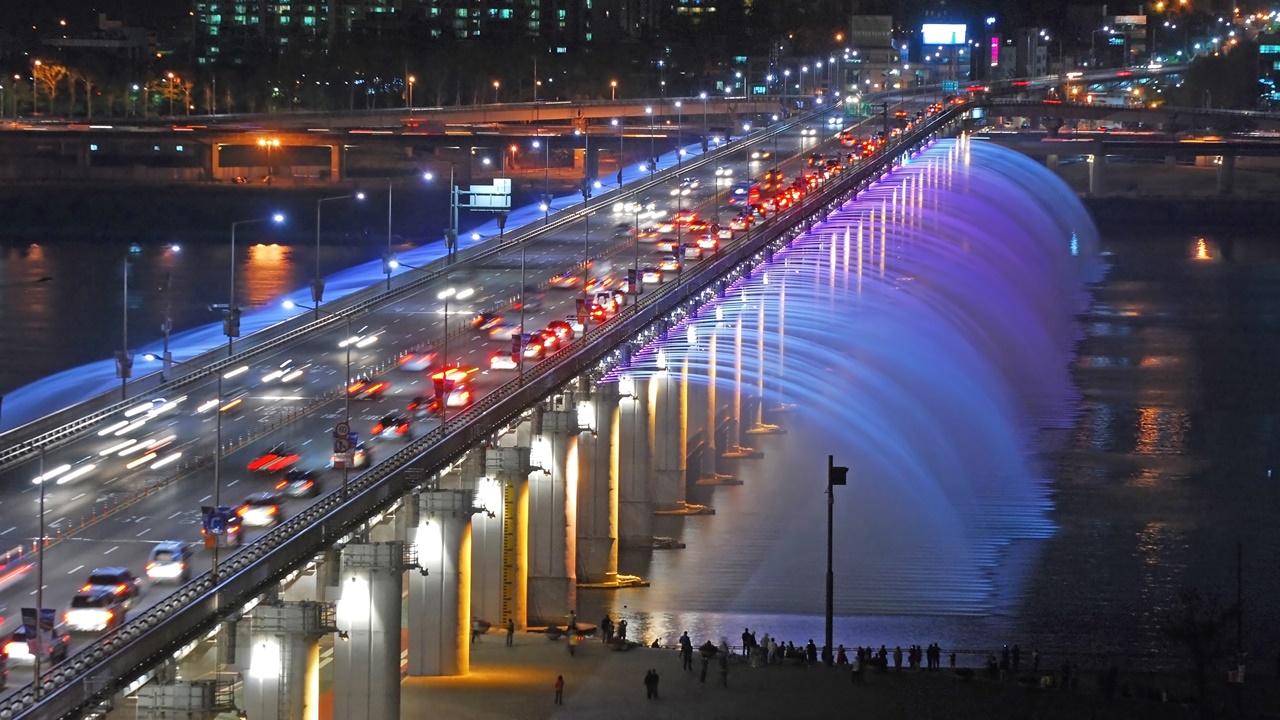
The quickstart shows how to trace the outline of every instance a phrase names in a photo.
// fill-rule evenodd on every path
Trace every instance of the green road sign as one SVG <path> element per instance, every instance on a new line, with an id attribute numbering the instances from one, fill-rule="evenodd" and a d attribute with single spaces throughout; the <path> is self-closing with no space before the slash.
<path id="1" fill-rule="evenodd" d="M 954 93 L 959 90 L 959 84 L 958 80 L 944 80 L 941 84 L 943 92 Z"/>

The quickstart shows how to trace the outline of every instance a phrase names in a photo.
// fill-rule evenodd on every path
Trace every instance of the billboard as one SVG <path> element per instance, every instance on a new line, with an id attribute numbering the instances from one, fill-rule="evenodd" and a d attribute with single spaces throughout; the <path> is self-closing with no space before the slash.
<path id="1" fill-rule="evenodd" d="M 966 44 L 966 26 L 962 24 L 936 24 L 928 23 L 922 25 L 922 36 L 924 45 L 961 45 Z"/>

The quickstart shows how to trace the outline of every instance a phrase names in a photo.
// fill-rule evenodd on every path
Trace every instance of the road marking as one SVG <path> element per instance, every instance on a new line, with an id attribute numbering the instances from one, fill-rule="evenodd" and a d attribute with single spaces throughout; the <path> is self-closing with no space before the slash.
<path id="1" fill-rule="evenodd" d="M 141 536 L 146 534 L 146 533 L 150 532 L 150 528 L 148 528 L 136 534 L 136 537 L 141 537 Z"/>
<path id="2" fill-rule="evenodd" d="M 68 572 L 67 574 L 74 574 L 82 569 L 83 569 L 84 565 L 80 565 Z"/>
<path id="3" fill-rule="evenodd" d="M 0 536 L 6 535 L 16 529 L 16 526 L 7 529 L 2 532 L 0 532 Z"/>
<path id="4" fill-rule="evenodd" d="M 212 495 L 206 495 L 205 497 L 201 498 L 200 502 L 204 502 L 210 500 L 212 497 Z"/>
<path id="5" fill-rule="evenodd" d="M 72 501 L 78 500 L 86 495 L 86 493 L 80 493 L 72 498 Z"/>
<path id="6" fill-rule="evenodd" d="M 115 551 L 120 546 L 113 546 L 109 549 L 107 550 L 102 554 L 106 555 L 111 553 Z"/>
<path id="7" fill-rule="evenodd" d="M 227 487 L 233 486 L 239 482 L 239 480 L 238 479 L 227 483 Z"/>
<path id="8" fill-rule="evenodd" d="M 313 439 L 309 439 L 305 441 L 300 444 L 304 446 L 312 442 Z"/>
<path id="9" fill-rule="evenodd" d="M 166 519 L 173 519 L 183 514 L 183 511 L 178 511 L 167 517 L 169 518 Z"/>

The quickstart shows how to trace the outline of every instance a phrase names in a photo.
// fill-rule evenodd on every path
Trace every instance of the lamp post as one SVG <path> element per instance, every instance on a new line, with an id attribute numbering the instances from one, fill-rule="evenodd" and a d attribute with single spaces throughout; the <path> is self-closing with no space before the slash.
<path id="1" fill-rule="evenodd" d="M 176 93 L 173 88 L 173 82 L 177 79 L 172 71 L 167 73 L 168 90 L 170 110 L 170 117 L 174 117 L 174 110 L 173 106 Z"/>
<path id="2" fill-rule="evenodd" d="M 619 149 L 617 161 L 618 170 L 617 171 L 617 183 L 619 190 L 623 185 L 623 174 L 622 170 L 623 164 L 623 139 L 624 135 L 623 126 L 618 118 L 612 118 L 611 123 L 618 128 Z"/>
<path id="3" fill-rule="evenodd" d="M 387 228 L 387 249 L 383 265 L 386 276 L 386 286 L 387 290 L 391 290 L 391 281 L 392 271 L 401 265 L 396 260 L 392 248 L 392 213 L 393 179 L 388 178 Z M 428 172 L 424 172 L 421 178 L 425 181 L 430 181 L 433 176 Z"/>
<path id="4" fill-rule="evenodd" d="M 240 311 L 236 303 L 236 228 L 243 225 L 266 222 L 282 223 L 285 219 L 283 214 L 277 213 L 269 217 L 231 222 L 230 267 L 229 300 L 224 318 L 224 333 L 228 339 L 228 357 L 234 354 L 233 347 L 234 338 L 240 336 Z M 166 345 L 165 356 L 167 365 L 171 360 Z"/>
<path id="5" fill-rule="evenodd" d="M 45 532 L 45 449 L 42 443 L 39 454 L 39 532 L 37 540 L 37 586 L 36 591 L 37 637 L 41 636 L 41 625 L 43 610 L 43 588 Z M 34 654 L 34 671 L 35 697 L 39 698 L 42 693 L 40 649 L 37 645 L 37 650 Z"/>
<path id="6" fill-rule="evenodd" d="M 705 143 L 708 133 L 707 106 L 708 94 L 704 91 L 700 92 L 699 96 L 703 103 L 703 129 L 702 138 Z"/>
<path id="7" fill-rule="evenodd" d="M 651 144 L 649 168 L 650 172 L 652 178 L 656 171 L 656 165 L 657 165 L 655 153 L 655 134 L 653 110 L 652 106 L 646 106 L 645 112 L 649 120 L 649 132 Z"/>
<path id="8" fill-rule="evenodd" d="M 611 97 L 611 101 L 616 100 L 616 92 L 618 84 L 617 80 L 610 80 Z"/>
<path id="9" fill-rule="evenodd" d="M 549 137 L 546 141 L 535 138 L 532 143 L 533 149 L 538 149 L 545 145 L 544 184 L 544 193 L 540 204 L 540 208 L 544 213 L 544 225 L 549 224 L 549 210 L 551 198 L 549 190 L 549 154 L 550 146 Z"/>
<path id="10" fill-rule="evenodd" d="M 257 143 L 260 148 L 265 148 L 267 153 L 268 170 L 267 179 L 267 184 L 271 184 L 273 177 L 273 165 L 271 159 L 272 153 L 272 149 L 280 147 L 280 142 L 278 138 L 259 138 Z"/>
<path id="11" fill-rule="evenodd" d="M 675 100 L 674 105 L 677 110 L 677 166 L 680 167 L 684 150 L 682 140 L 682 102 L 679 100 Z"/>
<path id="12" fill-rule="evenodd" d="M 406 107 L 410 116 L 413 111 L 413 91 L 416 80 L 415 76 L 410 75 L 407 79 L 407 92 Z"/>
<path id="13" fill-rule="evenodd" d="M 351 195 L 336 196 L 318 199 L 316 203 L 316 242 L 315 275 L 312 284 L 312 300 L 314 304 L 315 320 L 319 320 L 324 287 L 324 281 L 320 273 L 321 227 L 321 211 L 323 203 L 352 198 L 359 200 L 364 200 L 364 192 L 358 192 Z"/>
<path id="14" fill-rule="evenodd" d="M 126 257 L 123 263 L 122 325 L 122 348 L 117 358 L 117 375 L 121 379 L 122 399 L 127 398 L 127 386 L 128 380 L 131 376 L 132 359 L 128 351 L 128 290 L 129 264 Z"/>
<path id="15" fill-rule="evenodd" d="M 498 103 L 499 99 L 498 95 L 500 86 L 500 81 L 494 80 L 492 84 L 494 91 L 494 104 Z"/>
<path id="16" fill-rule="evenodd" d="M 833 539 L 833 508 L 834 500 L 833 487 L 847 485 L 848 467 L 835 466 L 833 456 L 828 455 L 827 498 L 826 559 L 824 637 L 823 660 L 829 667 L 832 663 L 833 623 L 833 576 L 832 561 Z"/>
<path id="17" fill-rule="evenodd" d="M 35 69 L 42 65 L 42 61 L 36 59 L 33 64 L 32 82 L 33 94 L 33 102 L 32 115 L 38 114 L 38 96 L 37 73 Z"/>

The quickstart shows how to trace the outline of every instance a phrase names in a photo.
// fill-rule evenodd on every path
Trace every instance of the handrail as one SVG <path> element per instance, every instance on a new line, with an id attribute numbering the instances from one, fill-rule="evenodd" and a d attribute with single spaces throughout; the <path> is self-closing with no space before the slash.
<path id="1" fill-rule="evenodd" d="M 879 177 L 902 151 L 925 142 L 968 106 L 952 106 L 914 133 L 888 145 L 879 157 L 772 220 L 753 237 L 750 233 L 680 279 L 648 294 L 603 325 L 587 330 L 582 338 L 481 399 L 476 404 L 332 492 L 223 562 L 219 578 L 206 573 L 41 676 L 42 697 L 36 701 L 34 684 L 26 686 L 0 706 L 0 720 L 23 720 L 37 716 L 70 720 L 104 702 L 193 639 L 210 631 L 227 615 L 238 611 L 267 587 L 310 560 L 320 550 L 338 542 L 421 483 L 427 474 L 436 472 L 587 369 L 600 363 L 613 349 L 688 302 L 698 300 L 710 287 L 742 266 L 758 264 L 767 248 L 790 241 L 815 221 L 835 210 L 843 200 Z M 423 471 L 420 478 L 401 471 L 411 468 Z"/>
<path id="2" fill-rule="evenodd" d="M 479 262 L 515 248 L 541 234 L 555 231 L 634 193 L 642 193 L 664 184 L 676 175 L 721 159 L 734 152 L 757 145 L 815 116 L 830 111 L 824 108 L 763 129 L 735 144 L 730 143 L 658 173 L 646 180 L 604 192 L 587 203 L 579 203 L 551 214 L 546 224 L 532 223 L 511 236 L 495 238 L 459 252 L 452 262 L 446 257 L 432 262 L 420 270 L 395 277 L 392 290 L 385 290 L 382 281 L 330 303 L 319 320 L 309 319 L 303 314 L 260 330 L 240 340 L 240 351 L 230 357 L 222 356 L 221 346 L 183 362 L 185 366 L 201 366 L 195 370 L 161 383 L 156 382 L 158 372 L 140 378 L 128 385 L 143 392 L 128 400 L 112 402 L 113 390 L 2 433 L 0 437 L 10 444 L 0 450 L 0 469 L 32 456 L 42 447 L 48 448 L 74 438 L 104 418 L 160 393 L 170 392 L 207 378 L 225 368 L 236 366 L 306 335 L 336 327 L 355 317 L 413 293 L 467 264 Z M 34 437 L 18 440 L 7 438 L 35 433 Z M 77 417 L 78 413 L 94 406 L 99 409 Z"/>

